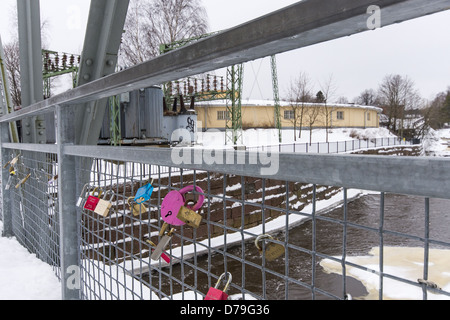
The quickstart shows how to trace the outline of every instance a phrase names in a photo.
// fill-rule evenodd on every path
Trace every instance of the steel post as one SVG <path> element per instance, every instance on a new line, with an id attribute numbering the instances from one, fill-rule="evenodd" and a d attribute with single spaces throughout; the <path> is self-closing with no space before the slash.
<path id="1" fill-rule="evenodd" d="M 1 214 L 3 225 L 3 232 L 2 236 L 7 237 L 12 237 L 13 235 L 12 221 L 11 198 L 11 194 L 10 190 L 6 190 L 6 186 L 9 178 L 9 171 L 7 167 L 3 168 L 6 163 L 11 160 L 10 157 L 11 151 L 2 147 L 4 143 L 9 141 L 9 123 L 0 123 L 0 157 L 2 166 L 1 167 Z"/>
<path id="2" fill-rule="evenodd" d="M 66 155 L 64 151 L 66 146 L 74 143 L 75 139 L 75 133 L 73 120 L 74 114 L 74 110 L 69 107 L 62 107 L 58 106 L 56 111 L 58 127 L 57 133 L 58 159 L 59 170 L 58 181 L 58 198 L 60 229 L 60 246 L 62 298 L 65 300 L 77 300 L 81 298 L 80 277 L 79 249 L 78 236 L 78 217 L 76 205 L 76 184 L 76 164 L 75 157 Z"/>

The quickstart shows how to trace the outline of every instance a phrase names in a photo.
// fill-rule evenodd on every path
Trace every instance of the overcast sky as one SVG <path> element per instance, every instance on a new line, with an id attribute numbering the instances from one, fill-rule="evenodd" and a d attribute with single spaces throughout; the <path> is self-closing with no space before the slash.
<path id="1" fill-rule="evenodd" d="M 319 91 L 319 83 L 332 75 L 337 87 L 335 99 L 342 96 L 352 100 L 364 90 L 370 88 L 377 89 L 384 76 L 391 74 L 398 74 L 410 77 L 423 97 L 429 99 L 450 86 L 450 43 L 448 39 L 450 28 L 450 11 L 447 11 L 375 30 L 277 55 L 280 90 L 281 98 L 285 97 L 290 82 L 301 72 L 306 72 L 316 84 L 315 90 Z M 49 23 L 49 49 L 73 53 L 81 53 L 90 0 L 41 0 L 41 17 Z M 210 31 L 224 30 L 297 2 L 292 0 L 229 0 L 225 1 L 211 0 L 203 0 L 209 19 Z M 263 99 L 272 99 L 272 84 L 269 58 L 245 64 L 245 79 L 244 98 Z M 0 0 L 0 9 L 2 16 L 0 23 L 0 34 L 4 43 L 10 40 L 13 16 L 12 11 L 16 4 L 16 0 Z"/>

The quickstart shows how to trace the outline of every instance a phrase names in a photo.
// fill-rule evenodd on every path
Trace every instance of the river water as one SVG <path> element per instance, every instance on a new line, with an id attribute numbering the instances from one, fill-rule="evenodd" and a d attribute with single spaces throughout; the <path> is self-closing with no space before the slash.
<path id="1" fill-rule="evenodd" d="M 321 292 L 321 290 L 342 299 L 344 282 L 341 274 L 327 273 L 319 263 L 322 259 L 320 255 L 341 256 L 344 239 L 344 225 L 335 221 L 344 221 L 344 209 L 340 207 L 322 215 L 330 219 L 326 221 L 319 218 L 313 225 L 312 221 L 307 221 L 301 225 L 290 230 L 287 236 L 289 243 L 300 248 L 289 248 L 288 257 L 289 263 L 286 263 L 286 256 L 265 264 L 266 272 L 261 271 L 262 260 L 253 242 L 227 249 L 227 256 L 220 254 L 212 255 L 210 262 L 207 257 L 197 257 L 196 266 L 220 275 L 226 268 L 233 276 L 232 283 L 238 287 L 230 287 L 229 294 L 241 294 L 240 287 L 244 287 L 250 292 L 269 300 L 286 300 L 335 299 Z M 368 194 L 348 203 L 347 218 L 348 223 L 375 229 L 369 230 L 348 226 L 346 227 L 346 256 L 366 256 L 372 248 L 380 246 L 380 235 L 377 231 L 380 223 L 380 194 Z M 423 237 L 425 232 L 425 198 L 387 194 L 385 198 L 384 215 L 384 229 L 417 237 Z M 430 239 L 450 243 L 449 223 L 450 219 L 450 200 L 430 199 Z M 207 275 L 186 265 L 172 267 L 171 274 L 202 292 L 208 292 Z M 387 234 L 383 236 L 384 246 L 403 247 L 423 247 L 423 243 L 413 238 Z M 345 284 L 347 292 L 353 297 L 365 297 L 368 293 L 364 285 L 358 280 L 347 275 Z M 315 247 L 319 256 L 314 259 L 309 252 L 313 247 L 313 233 L 314 229 L 316 234 Z M 181 287 L 177 283 L 171 282 L 173 293 L 181 292 Z M 280 234 L 276 236 L 280 241 L 285 239 L 286 234 Z M 283 275 L 296 280 L 286 282 Z M 317 289 L 314 294 L 310 291 L 312 284 Z M 244 255 L 246 264 L 240 260 Z M 316 268 L 312 268 L 313 262 Z"/>

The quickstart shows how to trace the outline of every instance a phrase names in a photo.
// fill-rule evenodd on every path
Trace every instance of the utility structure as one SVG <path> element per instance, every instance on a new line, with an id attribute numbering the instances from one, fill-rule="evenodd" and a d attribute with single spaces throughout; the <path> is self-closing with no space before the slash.
<path id="1" fill-rule="evenodd" d="M 42 50 L 43 67 L 44 93 L 44 98 L 46 99 L 50 98 L 51 94 L 51 79 L 57 77 L 67 74 L 72 74 L 72 88 L 75 88 L 77 84 L 77 77 L 81 58 L 79 55 L 63 53 L 59 53 L 55 51 L 47 50 Z"/>
<path id="2" fill-rule="evenodd" d="M 187 88 L 184 97 L 193 98 L 197 100 L 207 101 L 218 100 L 226 100 L 227 104 L 227 109 L 225 143 L 235 145 L 242 144 L 242 97 L 244 70 L 243 64 L 237 65 L 233 65 L 227 68 L 226 87 L 223 87 L 223 78 L 221 78 L 221 89 L 217 91 L 217 76 L 206 75 L 206 88 L 204 78 L 202 81 L 202 90 L 198 91 L 197 81 L 194 78 L 194 87 L 190 86 L 191 77 L 181 82 L 187 83 Z M 194 37 L 160 45 L 160 54 L 165 54 L 171 51 L 216 34 L 221 32 L 214 32 Z M 183 99 L 180 89 L 180 81 L 176 81 L 176 86 L 175 93 L 173 92 L 174 86 L 172 82 L 163 85 L 166 104 L 176 103 L 177 99 Z M 210 86 L 210 77 L 213 77 L 214 81 L 213 87 Z"/>
<path id="3" fill-rule="evenodd" d="M 231 94 L 227 102 L 227 112 L 228 116 L 226 118 L 226 135 L 225 142 L 227 145 L 230 141 L 236 147 L 239 143 L 243 144 L 242 125 L 242 101 L 243 83 L 244 69 L 243 64 L 239 65 L 233 65 L 227 69 L 227 80 L 231 87 Z"/>
<path id="4" fill-rule="evenodd" d="M 67 74 L 72 74 L 72 88 L 77 87 L 78 73 L 80 68 L 81 56 L 75 54 L 61 53 L 49 50 L 42 50 L 43 66 L 44 96 L 45 100 L 51 97 L 51 79 Z M 118 146 L 121 144 L 120 123 L 120 96 L 114 96 L 109 98 L 108 103 L 110 110 L 110 120 L 111 146 Z"/>
<path id="5" fill-rule="evenodd" d="M 17 0 L 18 23 L 20 56 L 21 84 L 21 91 L 22 109 L 44 100 L 43 91 L 43 77 L 42 72 L 43 68 L 42 55 L 40 15 L 40 1 Z M 22 139 L 24 143 L 30 143 L 47 144 L 47 132 L 46 123 L 48 119 L 42 116 L 34 116 L 22 120 Z"/>
<path id="6" fill-rule="evenodd" d="M 278 129 L 279 142 L 282 143 L 282 125 L 281 123 L 280 104 L 279 88 L 278 81 L 278 76 L 277 65 L 276 56 L 272 54 L 271 59 L 272 80 L 273 88 L 274 101 L 275 111 L 275 124 L 277 131 Z"/>
<path id="7" fill-rule="evenodd" d="M 205 79 L 201 79 L 201 90 L 199 90 L 197 85 L 198 79 L 190 77 L 182 81 L 170 82 L 163 85 L 165 101 L 168 105 L 176 104 L 177 99 L 190 99 L 194 97 L 196 101 L 226 100 L 227 109 L 225 143 L 235 145 L 242 144 L 243 140 L 242 131 L 243 127 L 242 118 L 242 98 L 244 74 L 244 64 L 238 64 L 227 67 L 226 80 L 226 89 L 223 85 L 223 77 L 219 77 L 220 81 L 220 91 L 218 88 L 217 76 L 206 74 L 206 86 Z M 280 108 L 280 102 L 278 78 L 276 55 L 270 55 L 272 77 L 273 95 L 275 106 L 275 128 L 278 130 L 279 142 L 282 142 L 282 131 Z M 166 44 L 160 45 L 160 54 L 165 54 L 171 51 L 221 32 L 214 32 Z M 214 80 L 211 88 L 210 81 L 211 76 Z M 184 88 L 184 92 L 182 95 L 182 88 Z"/>

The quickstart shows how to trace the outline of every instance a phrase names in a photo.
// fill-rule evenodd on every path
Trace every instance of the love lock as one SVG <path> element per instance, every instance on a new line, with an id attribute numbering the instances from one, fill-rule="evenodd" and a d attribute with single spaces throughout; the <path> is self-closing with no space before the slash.
<path id="1" fill-rule="evenodd" d="M 158 248 L 158 254 L 154 256 L 155 260 L 157 260 L 159 253 L 160 250 L 161 252 L 161 253 L 160 257 L 165 261 L 168 263 L 172 262 L 171 261 L 170 257 L 162 251 L 163 250 Z M 155 248 L 159 247 L 150 240 L 145 241 L 152 247 L 152 252 L 155 251 Z M 162 243 L 161 246 L 163 245 Z"/>
<path id="2" fill-rule="evenodd" d="M 85 203 L 83 208 L 91 211 L 94 211 L 96 207 L 100 200 L 100 199 L 103 192 L 102 188 L 96 187 L 92 193 L 88 198 Z M 97 195 L 94 194 L 97 193 Z"/>
<path id="3" fill-rule="evenodd" d="M 151 260 L 157 261 L 161 258 L 164 253 L 169 245 L 174 233 L 175 229 L 172 228 L 166 235 L 165 233 L 165 229 L 164 227 L 161 231 L 163 234 L 160 234 L 162 237 L 159 243 L 154 250 L 151 256 Z M 167 226 L 166 223 L 165 226 Z M 170 258 L 169 261 L 170 263 Z"/>
<path id="4" fill-rule="evenodd" d="M 146 201 L 150 200 L 153 190 L 154 189 L 151 183 L 150 183 L 138 189 L 138 190 L 134 198 L 134 201 L 138 204 L 140 204 Z"/>
<path id="5" fill-rule="evenodd" d="M 185 194 L 194 190 L 194 186 L 192 185 L 184 188 L 179 191 L 174 190 L 168 193 L 161 205 L 161 216 L 166 224 L 176 226 L 182 226 L 186 224 L 195 228 L 199 228 L 202 218 L 202 216 L 196 212 L 202 207 L 205 198 L 203 194 L 203 190 L 199 187 L 195 185 L 195 189 L 199 194 L 199 200 L 192 208 L 186 204 Z"/>
<path id="6" fill-rule="evenodd" d="M 134 199 L 133 197 L 129 197 L 127 200 L 127 202 L 129 206 L 132 211 L 133 216 L 138 216 L 142 214 L 140 213 L 146 213 L 148 209 L 145 205 L 144 203 L 139 204 L 135 203 L 133 205 Z"/>
<path id="7" fill-rule="evenodd" d="M 109 214 L 112 207 L 112 201 L 115 197 L 115 193 L 112 191 L 107 191 L 102 199 L 100 199 L 94 211 L 96 213 L 104 217 L 107 217 Z M 108 201 L 107 196 L 109 194 L 111 195 Z"/>
<path id="8" fill-rule="evenodd" d="M 85 201 L 87 197 L 88 195 L 89 197 L 89 193 L 91 186 L 90 188 L 89 184 L 85 184 L 80 195 L 76 204 L 77 207 L 83 207 L 84 205 L 83 201 Z"/>
<path id="9" fill-rule="evenodd" d="M 221 301 L 228 300 L 229 295 L 225 292 L 227 292 L 232 280 L 232 276 L 229 272 L 221 275 L 216 284 L 214 288 L 212 286 L 209 290 L 204 300 L 212 300 Z M 222 291 L 218 288 L 223 279 L 227 274 L 228 278 L 226 285 Z"/>
<path id="10" fill-rule="evenodd" d="M 267 261 L 271 261 L 275 260 L 285 254 L 285 247 L 282 245 L 277 243 L 271 242 L 265 245 L 265 257 Z M 257 237 L 255 241 L 255 245 L 259 251 L 262 256 L 263 254 L 263 249 L 259 244 L 260 240 L 266 239 L 275 240 L 272 236 L 265 234 L 267 235 L 261 235 Z"/>

